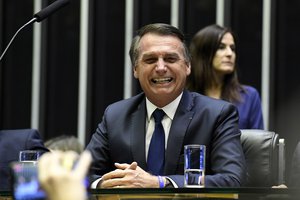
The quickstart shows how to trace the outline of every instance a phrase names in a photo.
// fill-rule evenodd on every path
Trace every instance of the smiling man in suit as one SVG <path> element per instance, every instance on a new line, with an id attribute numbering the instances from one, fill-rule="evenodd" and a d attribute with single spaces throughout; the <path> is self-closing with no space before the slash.
<path id="1" fill-rule="evenodd" d="M 137 36 L 133 39 L 130 51 L 130 55 L 133 67 L 134 77 L 139 80 L 143 92 L 131 98 L 117 102 L 107 107 L 102 120 L 87 147 L 93 158 L 91 170 L 92 187 L 107 188 L 147 187 L 149 188 L 184 187 L 184 165 L 183 146 L 189 144 L 202 144 L 207 146 L 206 161 L 206 174 L 203 180 L 206 187 L 238 187 L 242 185 L 245 177 L 245 160 L 240 141 L 240 131 L 238 127 L 238 114 L 236 108 L 231 104 L 221 100 L 217 100 L 185 90 L 186 77 L 191 73 L 190 56 L 184 40 L 184 35 L 176 28 L 167 24 L 149 24 L 140 29 Z M 160 152 L 154 147 L 156 154 L 152 155 L 153 148 L 152 143 L 156 130 L 153 114 L 158 109 L 163 111 L 161 124 L 164 129 L 158 132 L 164 132 L 163 146 Z M 152 167 L 155 162 L 159 163 L 158 170 Z"/>
<path id="2" fill-rule="evenodd" d="M 22 150 L 37 150 L 43 152 L 47 152 L 48 150 L 46 147 L 45 149 L 42 139 L 41 139 L 38 131 L 34 129 L 18 129 L 16 130 L 0 130 L 0 149 L 1 147 L 0 154 L 0 190 L 4 190 L 6 191 L 11 189 L 12 179 L 10 169 L 10 163 L 14 161 L 19 161 L 19 152 Z"/>

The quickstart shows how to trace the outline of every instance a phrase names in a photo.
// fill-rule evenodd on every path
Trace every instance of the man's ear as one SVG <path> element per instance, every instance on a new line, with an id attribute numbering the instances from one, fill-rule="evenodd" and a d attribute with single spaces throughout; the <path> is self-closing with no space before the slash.
<path id="1" fill-rule="evenodd" d="M 137 80 L 138 79 L 138 75 L 137 68 L 136 65 L 134 68 L 133 66 L 133 70 L 134 76 Z"/>
<path id="2" fill-rule="evenodd" d="M 191 69 L 192 71 L 191 67 L 191 63 L 187 63 L 186 75 L 189 76 L 191 73 Z"/>

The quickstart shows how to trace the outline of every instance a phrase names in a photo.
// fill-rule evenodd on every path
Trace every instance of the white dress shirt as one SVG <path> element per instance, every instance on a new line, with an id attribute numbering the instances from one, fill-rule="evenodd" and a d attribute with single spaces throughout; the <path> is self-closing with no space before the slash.
<path id="1" fill-rule="evenodd" d="M 162 109 L 165 113 L 166 114 L 162 120 L 162 124 L 164 129 L 165 135 L 165 150 L 167 147 L 167 143 L 170 129 L 172 122 L 173 119 L 182 96 L 182 92 L 177 98 L 167 105 L 162 108 L 158 109 Z M 146 160 L 148 156 L 148 151 L 153 133 L 154 132 L 155 124 L 154 118 L 152 114 L 158 107 L 153 104 L 146 97 L 146 108 L 147 112 L 146 123 L 146 139 L 145 144 Z"/>

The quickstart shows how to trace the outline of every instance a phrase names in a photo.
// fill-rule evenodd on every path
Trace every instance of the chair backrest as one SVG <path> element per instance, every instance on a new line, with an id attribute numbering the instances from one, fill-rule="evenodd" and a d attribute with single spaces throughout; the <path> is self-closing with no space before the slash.
<path id="1" fill-rule="evenodd" d="M 270 131 L 254 129 L 241 129 L 241 141 L 243 150 L 245 155 L 247 167 L 247 181 L 245 185 L 247 187 L 269 187 L 285 183 L 285 158 L 284 143 L 284 139 L 280 139 L 278 134 L 274 132 Z"/>
<path id="2" fill-rule="evenodd" d="M 288 186 L 289 188 L 293 187 L 300 188 L 300 155 L 300 141 L 299 141 L 293 153 L 291 164 L 291 169 L 289 175 L 289 179 Z"/>

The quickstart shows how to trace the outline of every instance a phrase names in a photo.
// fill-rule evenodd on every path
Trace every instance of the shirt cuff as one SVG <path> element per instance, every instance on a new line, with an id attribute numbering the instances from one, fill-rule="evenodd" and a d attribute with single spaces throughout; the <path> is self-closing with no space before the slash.
<path id="1" fill-rule="evenodd" d="M 98 179 L 97 179 L 91 184 L 90 188 L 92 189 L 96 189 L 97 188 L 97 184 L 101 181 L 101 178 Z"/>
<path id="2" fill-rule="evenodd" d="M 170 178 L 166 176 L 164 177 L 167 179 L 168 179 L 174 188 L 178 188 L 178 185 L 174 182 L 176 181 L 174 181 Z"/>

